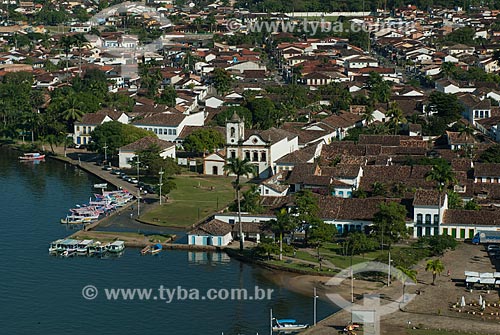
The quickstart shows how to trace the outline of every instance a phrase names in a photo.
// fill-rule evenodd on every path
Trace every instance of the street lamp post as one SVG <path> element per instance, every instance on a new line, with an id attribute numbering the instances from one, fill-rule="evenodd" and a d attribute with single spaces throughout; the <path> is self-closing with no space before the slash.
<path id="1" fill-rule="evenodd" d="M 107 151 L 108 147 L 106 141 L 105 144 L 103 148 L 104 149 L 105 161 L 107 164 Z"/>
<path id="2" fill-rule="evenodd" d="M 391 280 L 391 261 L 392 263 L 390 250 L 389 248 L 388 257 L 388 279 L 387 286 L 390 286 Z"/>
<path id="3" fill-rule="evenodd" d="M 138 192 L 137 201 L 137 218 L 139 218 L 140 214 L 140 204 L 141 194 L 142 188 L 139 188 Z"/>
<path id="4" fill-rule="evenodd" d="M 160 169 L 159 174 L 160 178 L 159 176 L 159 192 L 160 202 L 160 206 L 162 203 L 162 177 L 164 173 L 162 170 L 163 169 Z"/>
<path id="5" fill-rule="evenodd" d="M 314 287 L 314 292 L 313 290 L 314 297 L 313 314 L 314 321 L 314 325 L 316 325 L 317 315 L 317 300 L 318 296 L 316 291 L 316 287 Z"/>
<path id="6" fill-rule="evenodd" d="M 137 156 L 137 163 L 136 161 L 137 167 L 137 181 L 139 182 L 140 165 L 140 163 L 139 157 L 137 154 L 136 158 Z"/>

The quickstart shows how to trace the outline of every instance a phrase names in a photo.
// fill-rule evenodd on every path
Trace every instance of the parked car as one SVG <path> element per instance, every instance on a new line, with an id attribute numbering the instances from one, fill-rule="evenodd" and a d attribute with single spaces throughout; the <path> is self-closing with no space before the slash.
<path id="1" fill-rule="evenodd" d="M 121 171 L 117 169 L 113 170 L 110 172 L 115 175 L 120 175 L 121 173 Z"/>
<path id="2" fill-rule="evenodd" d="M 134 184 L 137 184 L 138 182 L 139 181 L 135 178 L 132 178 L 129 180 L 128 181 Z"/>
<path id="3" fill-rule="evenodd" d="M 498 251 L 500 250 L 500 246 L 498 245 L 488 245 L 487 247 L 487 251 L 489 252 L 494 251 Z"/>
<path id="4" fill-rule="evenodd" d="M 102 169 L 106 171 L 112 171 L 113 169 L 111 166 L 107 165 L 108 166 L 104 166 Z"/>

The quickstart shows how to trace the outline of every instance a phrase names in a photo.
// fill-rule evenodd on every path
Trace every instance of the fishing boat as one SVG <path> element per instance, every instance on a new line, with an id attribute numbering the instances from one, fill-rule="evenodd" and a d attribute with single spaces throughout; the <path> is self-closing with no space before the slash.
<path id="1" fill-rule="evenodd" d="M 107 246 L 107 251 L 111 253 L 118 253 L 122 252 L 125 248 L 124 241 L 122 241 L 118 240 L 113 242 Z"/>
<path id="2" fill-rule="evenodd" d="M 89 247 L 93 242 L 93 240 L 83 240 L 78 243 L 76 252 L 77 252 L 78 255 L 88 255 L 89 253 Z"/>
<path id="3" fill-rule="evenodd" d="M 163 248 L 161 244 L 160 243 L 156 243 L 158 244 L 153 245 L 150 250 L 150 253 L 153 255 L 157 254 L 161 252 Z"/>
<path id="4" fill-rule="evenodd" d="M 93 187 L 96 188 L 100 188 L 104 189 L 108 187 L 106 186 L 109 184 L 105 183 L 97 183 L 99 184 L 94 184 Z"/>
<path id="5" fill-rule="evenodd" d="M 91 256 L 100 256 L 104 255 L 107 251 L 107 245 L 103 245 L 101 242 L 97 241 L 98 242 L 91 243 L 88 247 L 88 254 Z"/>
<path id="6" fill-rule="evenodd" d="M 19 156 L 19 159 L 25 161 L 31 161 L 42 160 L 46 157 L 45 156 L 44 154 L 36 153 L 25 153 L 23 156 Z"/>
<path id="7" fill-rule="evenodd" d="M 308 328 L 308 324 L 297 324 L 297 321 L 294 319 L 275 319 L 275 325 L 273 325 L 272 330 L 276 332 L 293 332 L 301 330 Z"/>

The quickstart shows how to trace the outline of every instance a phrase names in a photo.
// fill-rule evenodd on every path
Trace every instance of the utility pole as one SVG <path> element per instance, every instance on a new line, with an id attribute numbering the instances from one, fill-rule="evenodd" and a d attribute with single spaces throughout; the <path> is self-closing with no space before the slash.
<path id="1" fill-rule="evenodd" d="M 159 172 L 160 177 L 159 178 L 159 192 L 160 206 L 162 203 L 162 177 L 164 173 L 161 168 Z"/>
<path id="2" fill-rule="evenodd" d="M 391 255 L 390 250 L 389 248 L 388 257 L 388 280 L 387 285 L 390 286 L 391 280 Z"/>

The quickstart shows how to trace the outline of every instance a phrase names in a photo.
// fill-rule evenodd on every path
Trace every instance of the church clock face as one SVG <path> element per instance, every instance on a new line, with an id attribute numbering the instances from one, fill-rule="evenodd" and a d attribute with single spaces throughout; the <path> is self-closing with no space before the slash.
<path id="1" fill-rule="evenodd" d="M 253 140 L 254 145 L 255 144 L 259 141 L 255 138 Z"/>

